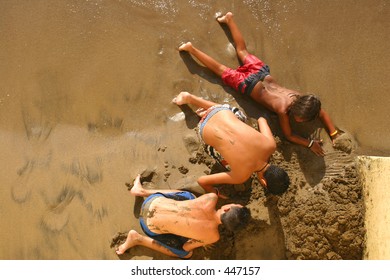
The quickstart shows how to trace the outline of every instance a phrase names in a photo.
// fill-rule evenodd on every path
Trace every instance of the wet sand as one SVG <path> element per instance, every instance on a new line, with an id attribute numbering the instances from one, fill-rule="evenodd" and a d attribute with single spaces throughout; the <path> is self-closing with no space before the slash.
<path id="1" fill-rule="evenodd" d="M 182 41 L 192 41 L 201 49 L 231 67 L 237 66 L 237 59 L 224 29 L 214 19 L 216 13 L 232 11 L 251 51 L 270 65 L 272 74 L 280 84 L 299 91 L 316 93 L 338 127 L 346 132 L 334 149 L 319 122 L 305 127 L 298 125 L 294 128 L 306 135 L 319 134 L 323 137 L 326 156 L 320 159 L 306 149 L 283 141 L 275 116 L 271 116 L 271 125 L 278 142 L 278 150 L 271 160 L 286 169 L 293 181 L 288 192 L 280 197 L 268 196 L 256 181 L 249 180 L 244 186 L 225 186 L 233 201 L 247 204 L 252 209 L 253 221 L 247 229 L 234 235 L 222 231 L 222 239 L 210 250 L 197 249 L 192 259 L 362 259 L 364 247 L 364 207 L 362 191 L 356 168 L 356 155 L 390 156 L 390 130 L 388 126 L 389 82 L 385 75 L 389 60 L 387 31 L 389 27 L 389 4 L 385 1 L 253 1 L 135 1 L 90 1 L 2 1 L 0 12 L 0 74 L 2 81 L 0 93 L 0 156 L 2 160 L 0 198 L 0 259 L 119 259 L 113 248 L 130 228 L 139 230 L 136 202 L 129 194 L 125 183 L 131 183 L 137 173 L 149 171 L 148 187 L 159 188 L 195 187 L 193 183 L 199 175 L 218 167 L 202 153 L 194 130 L 198 119 L 190 112 L 171 104 L 172 97 L 184 90 L 220 103 L 225 102 L 241 107 L 253 121 L 264 112 L 262 108 L 225 87 L 220 80 L 188 56 L 179 53 L 176 48 Z M 136 247 L 121 257 L 125 259 L 170 259 L 147 249 Z"/>

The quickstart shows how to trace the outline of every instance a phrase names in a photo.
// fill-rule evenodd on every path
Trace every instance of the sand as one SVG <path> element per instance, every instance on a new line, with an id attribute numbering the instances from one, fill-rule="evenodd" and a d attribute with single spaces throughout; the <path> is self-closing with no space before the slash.
<path id="1" fill-rule="evenodd" d="M 383 74 L 389 65 L 388 38 L 382 35 L 388 30 L 389 7 L 386 1 L 292 1 L 140 1 L 39 1 L 3 1 L 0 11 L 0 75 L 2 79 L 0 94 L 0 157 L 2 161 L 0 172 L 0 260 L 66 260 L 171 259 L 147 249 L 135 247 L 119 258 L 113 249 L 130 229 L 140 230 L 137 218 L 140 200 L 129 196 L 128 187 L 139 172 L 145 177 L 146 188 L 189 188 L 195 192 L 202 192 L 194 182 L 201 174 L 219 171 L 219 166 L 203 153 L 194 130 L 199 118 L 188 108 L 181 108 L 171 103 L 173 97 L 184 90 L 219 103 L 228 103 L 239 107 L 248 115 L 251 126 L 266 111 L 248 99 L 238 95 L 223 85 L 220 80 L 188 56 L 179 54 L 176 48 L 181 42 L 190 40 L 203 50 L 233 68 L 238 64 L 233 48 L 225 31 L 215 20 L 215 13 L 233 11 L 246 39 L 249 50 L 262 58 L 270 65 L 272 74 L 281 85 L 303 92 L 317 93 L 336 125 L 345 132 L 334 148 L 320 123 L 315 122 L 306 126 L 296 125 L 295 130 L 305 136 L 320 135 L 324 141 L 325 157 L 317 157 L 306 148 L 293 145 L 283 139 L 275 116 L 267 112 L 279 147 L 271 160 L 288 171 L 292 183 L 289 191 L 281 196 L 268 195 L 255 179 L 238 186 L 224 186 L 222 190 L 230 195 L 232 201 L 249 205 L 254 216 L 248 228 L 233 235 L 221 229 L 222 239 L 212 248 L 196 250 L 192 259 L 322 259 L 346 259 L 357 260 L 365 258 L 366 216 L 362 184 L 357 167 L 357 156 L 390 156 L 390 131 L 388 125 L 389 81 Z"/>
<path id="2" fill-rule="evenodd" d="M 197 249 L 192 259 L 236 259 L 245 260 L 268 259 L 362 259 L 364 246 L 364 207 L 362 197 L 362 187 L 359 181 L 356 166 L 356 158 L 353 153 L 354 141 L 345 132 L 337 141 L 334 149 L 330 140 L 323 143 L 328 155 L 324 158 L 320 158 L 304 148 L 298 149 L 291 144 L 278 142 L 278 149 L 270 161 L 284 168 L 289 174 L 291 181 L 291 186 L 286 194 L 275 196 L 266 192 L 256 179 L 252 178 L 243 185 L 236 186 L 228 185 L 222 187 L 222 193 L 229 195 L 230 200 L 221 200 L 220 203 L 241 203 L 251 208 L 252 220 L 247 228 L 237 233 L 225 232 L 221 226 L 222 235 L 221 239 L 212 250 Z M 182 173 L 184 177 L 193 166 L 203 165 L 206 172 L 219 172 L 224 170 L 203 151 L 202 145 L 198 141 L 193 128 L 193 137 L 187 136 L 183 141 L 189 153 L 187 166 L 178 166 L 167 161 L 164 169 L 146 170 L 141 174 L 146 188 L 158 188 L 157 177 L 165 180 L 173 172 Z M 181 183 L 179 187 L 191 190 L 201 195 L 202 190 L 196 187 L 195 183 L 190 179 L 185 183 Z M 120 258 L 133 258 L 133 255 L 143 255 L 144 248 L 134 248 Z M 115 247 L 125 239 L 127 232 L 119 232 L 113 239 L 111 246 Z M 139 206 L 142 201 L 138 201 L 134 208 L 134 216 L 139 212 Z M 154 258 L 167 259 L 155 253 L 149 252 Z M 341 147 L 348 152 L 337 149 Z"/>

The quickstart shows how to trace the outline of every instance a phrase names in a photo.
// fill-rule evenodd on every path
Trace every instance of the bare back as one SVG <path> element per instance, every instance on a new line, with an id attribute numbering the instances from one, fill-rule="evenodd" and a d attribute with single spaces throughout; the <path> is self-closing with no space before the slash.
<path id="1" fill-rule="evenodd" d="M 276 82 L 272 76 L 267 75 L 263 82 L 258 82 L 252 91 L 251 96 L 253 99 L 271 111 L 277 113 L 278 115 L 283 114 L 287 114 L 288 109 L 297 96 L 301 93 L 283 87 L 276 83 Z"/>
<path id="2" fill-rule="evenodd" d="M 225 110 L 219 112 L 208 121 L 203 131 L 203 138 L 206 143 L 214 147 L 223 157 L 229 164 L 232 172 L 236 174 L 242 175 L 243 178 L 247 178 L 256 170 L 260 169 L 267 162 L 274 151 L 274 139 L 268 138 L 264 135 L 250 126 L 237 119 L 237 118 L 231 111 Z"/>
<path id="3" fill-rule="evenodd" d="M 203 241 L 212 238 L 219 238 L 218 223 L 215 217 L 215 207 L 218 197 L 214 194 L 206 194 L 193 200 L 177 201 L 163 197 L 159 197 L 152 201 L 149 207 L 149 214 L 146 222 L 149 229 L 155 233 L 169 233 L 197 240 Z"/>

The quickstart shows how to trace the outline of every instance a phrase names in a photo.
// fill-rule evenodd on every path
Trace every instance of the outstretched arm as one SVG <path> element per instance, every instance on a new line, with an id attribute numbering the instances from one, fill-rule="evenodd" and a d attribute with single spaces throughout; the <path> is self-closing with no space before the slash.
<path id="1" fill-rule="evenodd" d="M 337 137 L 339 134 L 339 132 L 334 125 L 328 113 L 321 109 L 319 115 L 319 117 L 322 122 L 328 131 L 328 132 L 334 144 L 334 141 Z"/>
<path id="2" fill-rule="evenodd" d="M 321 146 L 321 140 L 309 140 L 294 134 L 292 132 L 288 115 L 286 114 L 280 114 L 279 117 L 279 122 L 282 130 L 284 134 L 288 141 L 307 147 L 318 156 L 324 156 L 325 154 Z"/>

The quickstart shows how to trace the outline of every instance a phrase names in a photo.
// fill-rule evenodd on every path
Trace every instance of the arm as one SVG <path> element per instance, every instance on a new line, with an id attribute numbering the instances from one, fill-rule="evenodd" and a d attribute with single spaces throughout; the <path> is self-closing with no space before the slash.
<path id="1" fill-rule="evenodd" d="M 310 147 L 308 146 L 311 144 L 311 140 L 306 139 L 297 135 L 293 134 L 291 128 L 288 115 L 286 114 L 280 114 L 279 117 L 279 122 L 282 130 L 284 134 L 288 141 L 307 147 L 318 156 L 324 156 L 324 152 L 321 146 L 321 141 L 317 140 L 312 141 L 312 146 Z"/>
<path id="2" fill-rule="evenodd" d="M 231 172 L 227 172 L 217 173 L 213 174 L 199 177 L 198 179 L 198 183 L 206 192 L 210 193 L 216 193 L 222 198 L 228 198 L 219 194 L 218 190 L 212 185 L 223 184 L 240 184 L 246 181 L 247 178 L 243 178 L 243 176 L 237 176 L 234 172 L 230 171 Z"/>
<path id="3" fill-rule="evenodd" d="M 333 143 L 334 141 L 334 139 L 339 135 L 338 131 L 334 125 L 328 113 L 321 109 L 319 115 L 319 117 L 322 122 L 327 129 L 330 136 L 332 140 Z"/>
<path id="4" fill-rule="evenodd" d="M 219 239 L 219 235 L 212 238 L 209 237 L 208 240 L 203 241 L 201 240 L 189 239 L 183 246 L 183 250 L 187 251 L 191 251 L 196 248 L 204 246 L 217 242 Z"/>
<path id="5" fill-rule="evenodd" d="M 271 140 L 273 144 L 275 149 L 276 149 L 276 144 L 275 139 L 269 126 L 267 121 L 264 117 L 260 117 L 258 120 L 259 131 L 270 140 Z"/>

